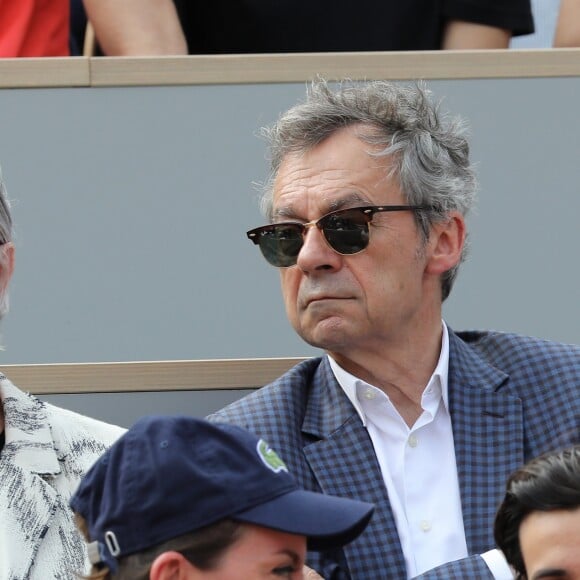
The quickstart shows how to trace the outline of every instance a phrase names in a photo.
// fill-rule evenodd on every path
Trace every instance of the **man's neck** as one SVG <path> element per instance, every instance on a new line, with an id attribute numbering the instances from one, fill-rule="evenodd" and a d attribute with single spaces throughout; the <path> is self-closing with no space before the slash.
<path id="1" fill-rule="evenodd" d="M 442 337 L 442 326 L 440 322 L 433 331 L 408 341 L 402 340 L 394 345 L 386 345 L 374 352 L 370 349 L 353 353 L 328 353 L 341 367 L 354 376 L 384 391 L 407 423 L 411 426 L 422 413 L 421 401 L 423 392 L 437 365 L 441 353 Z"/>

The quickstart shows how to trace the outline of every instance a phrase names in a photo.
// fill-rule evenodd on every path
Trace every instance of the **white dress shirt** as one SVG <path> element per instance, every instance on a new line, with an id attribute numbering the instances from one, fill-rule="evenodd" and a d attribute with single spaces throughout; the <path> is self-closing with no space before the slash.
<path id="1" fill-rule="evenodd" d="M 413 426 L 409 427 L 384 392 L 345 371 L 329 356 L 329 362 L 338 382 L 357 411 L 371 438 L 389 497 L 406 563 L 408 577 L 411 578 L 441 564 L 468 556 L 463 522 L 451 419 L 449 414 L 448 391 L 449 342 L 447 328 L 443 322 L 442 346 L 438 364 L 422 394 L 422 413 Z M 486 553 L 484 559 L 497 580 L 513 578 L 502 554 Z"/>

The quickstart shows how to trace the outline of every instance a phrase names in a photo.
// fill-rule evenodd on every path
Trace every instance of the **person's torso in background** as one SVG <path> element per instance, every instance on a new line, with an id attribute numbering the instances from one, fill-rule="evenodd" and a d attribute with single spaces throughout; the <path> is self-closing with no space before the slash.
<path id="1" fill-rule="evenodd" d="M 25 57 L 53 57 L 69 55 L 69 0 L 0 0 L 0 57 L 4 58 Z"/>

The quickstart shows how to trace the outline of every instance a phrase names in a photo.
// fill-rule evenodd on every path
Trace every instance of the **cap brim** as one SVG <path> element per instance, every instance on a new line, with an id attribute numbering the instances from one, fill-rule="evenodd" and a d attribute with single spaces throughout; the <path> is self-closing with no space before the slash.
<path id="1" fill-rule="evenodd" d="M 364 530 L 370 519 L 374 510 L 374 505 L 365 502 L 302 490 L 294 490 L 250 509 L 231 515 L 232 519 L 265 527 L 288 533 L 307 536 L 309 549 L 323 550 L 340 547 L 352 541 Z"/>

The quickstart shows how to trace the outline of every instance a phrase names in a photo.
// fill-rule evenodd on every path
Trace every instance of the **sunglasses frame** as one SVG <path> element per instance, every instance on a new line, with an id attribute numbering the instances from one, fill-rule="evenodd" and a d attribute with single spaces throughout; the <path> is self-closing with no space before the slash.
<path id="1" fill-rule="evenodd" d="M 368 218 L 366 224 L 367 226 L 372 223 L 372 219 L 376 213 L 387 212 L 412 211 L 428 211 L 434 209 L 430 206 L 422 205 L 383 205 L 379 206 L 363 206 L 341 209 L 330 212 L 315 220 L 304 223 L 294 221 L 278 222 L 259 227 L 248 231 L 246 235 L 254 244 L 259 246 L 265 258 L 260 242 L 265 233 L 272 232 L 279 226 L 283 226 L 295 228 L 299 230 L 302 237 L 302 244 L 296 256 L 296 260 L 292 263 L 287 265 L 276 265 L 266 258 L 269 263 L 276 267 L 281 268 L 291 267 L 295 265 L 300 251 L 303 245 L 303 239 L 309 227 L 317 227 L 321 232 L 326 243 L 332 250 L 341 255 L 355 255 L 365 250 L 369 242 L 359 250 L 352 252 L 343 253 L 333 247 L 325 232 L 323 222 L 329 218 L 341 213 L 352 212 L 359 212 L 364 216 Z"/>

